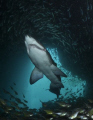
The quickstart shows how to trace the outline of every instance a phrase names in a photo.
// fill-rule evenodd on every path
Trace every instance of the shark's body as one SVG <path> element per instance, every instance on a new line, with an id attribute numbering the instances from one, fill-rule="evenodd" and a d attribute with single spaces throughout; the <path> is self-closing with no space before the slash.
<path id="1" fill-rule="evenodd" d="M 62 88 L 56 88 L 52 82 L 50 85 L 50 87 L 49 91 L 57 95 L 57 97 L 58 99 L 60 94 L 61 96 L 60 92 L 60 89 Z M 56 75 L 56 76 L 59 80 L 61 83 L 61 79 L 60 75 Z M 65 86 L 61 87 L 64 88 L 64 87 Z"/>
<path id="2" fill-rule="evenodd" d="M 61 80 L 59 80 L 58 76 L 68 77 L 65 75 L 67 74 L 64 74 L 59 68 L 58 69 L 56 64 L 53 60 L 51 56 L 47 50 L 39 43 L 33 38 L 28 36 L 29 35 L 25 36 L 25 43 L 27 50 L 27 52 L 32 62 L 35 66 L 35 67 L 31 74 L 30 79 L 30 84 L 32 84 L 39 80 L 39 79 L 43 78 L 43 74 L 50 80 L 52 85 L 51 85 L 50 89 L 53 90 L 55 87 L 55 89 L 58 88 L 58 89 L 63 87 L 63 83 L 62 85 Z"/>

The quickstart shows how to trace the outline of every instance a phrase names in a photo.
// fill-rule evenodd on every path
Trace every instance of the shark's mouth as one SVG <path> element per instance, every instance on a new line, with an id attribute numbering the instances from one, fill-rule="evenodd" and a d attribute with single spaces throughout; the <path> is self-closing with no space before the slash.
<path id="1" fill-rule="evenodd" d="M 34 44 L 28 44 L 31 46 L 38 48 L 40 50 L 46 51 L 46 49 L 43 49 Z"/>

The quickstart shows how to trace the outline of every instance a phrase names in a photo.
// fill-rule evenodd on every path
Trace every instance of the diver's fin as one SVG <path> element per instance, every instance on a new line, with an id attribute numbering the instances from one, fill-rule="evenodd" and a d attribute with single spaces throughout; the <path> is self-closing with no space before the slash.
<path id="1" fill-rule="evenodd" d="M 32 72 L 30 78 L 30 84 L 33 84 L 40 79 L 43 78 L 43 74 L 39 69 L 35 67 Z"/>
<path id="2" fill-rule="evenodd" d="M 52 64 L 50 67 L 52 71 L 55 75 L 59 75 L 65 77 L 66 77 L 68 76 L 64 73 L 58 68 L 54 65 Z"/>

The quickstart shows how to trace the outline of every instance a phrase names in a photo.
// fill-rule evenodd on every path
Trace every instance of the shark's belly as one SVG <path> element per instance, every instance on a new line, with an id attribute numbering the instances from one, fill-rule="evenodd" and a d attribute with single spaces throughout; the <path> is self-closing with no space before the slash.
<path id="1" fill-rule="evenodd" d="M 42 50 L 36 49 L 38 48 L 34 48 L 30 50 L 30 55 L 29 55 L 31 60 L 36 67 L 41 67 L 42 65 L 42 67 L 47 65 L 51 65 L 52 62 L 51 59 L 50 60 L 46 52 Z"/>

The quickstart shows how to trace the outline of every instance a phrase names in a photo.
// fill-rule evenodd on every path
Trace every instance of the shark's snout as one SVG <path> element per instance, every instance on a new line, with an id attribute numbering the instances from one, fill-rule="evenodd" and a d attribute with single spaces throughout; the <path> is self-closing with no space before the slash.
<path id="1" fill-rule="evenodd" d="M 34 44 L 32 43 L 36 40 L 34 38 L 30 37 L 27 35 L 25 37 L 26 44 L 29 44 L 27 45 L 32 44 Z"/>
<path id="2" fill-rule="evenodd" d="M 28 44 L 26 40 L 24 41 L 27 48 Z"/>
<path id="3" fill-rule="evenodd" d="M 27 34 L 25 37 L 25 40 L 29 38 L 29 36 Z"/>
<path id="4" fill-rule="evenodd" d="M 31 45 L 31 40 L 29 36 L 27 34 L 25 37 L 25 41 L 24 41 L 27 48 L 30 43 Z"/>

